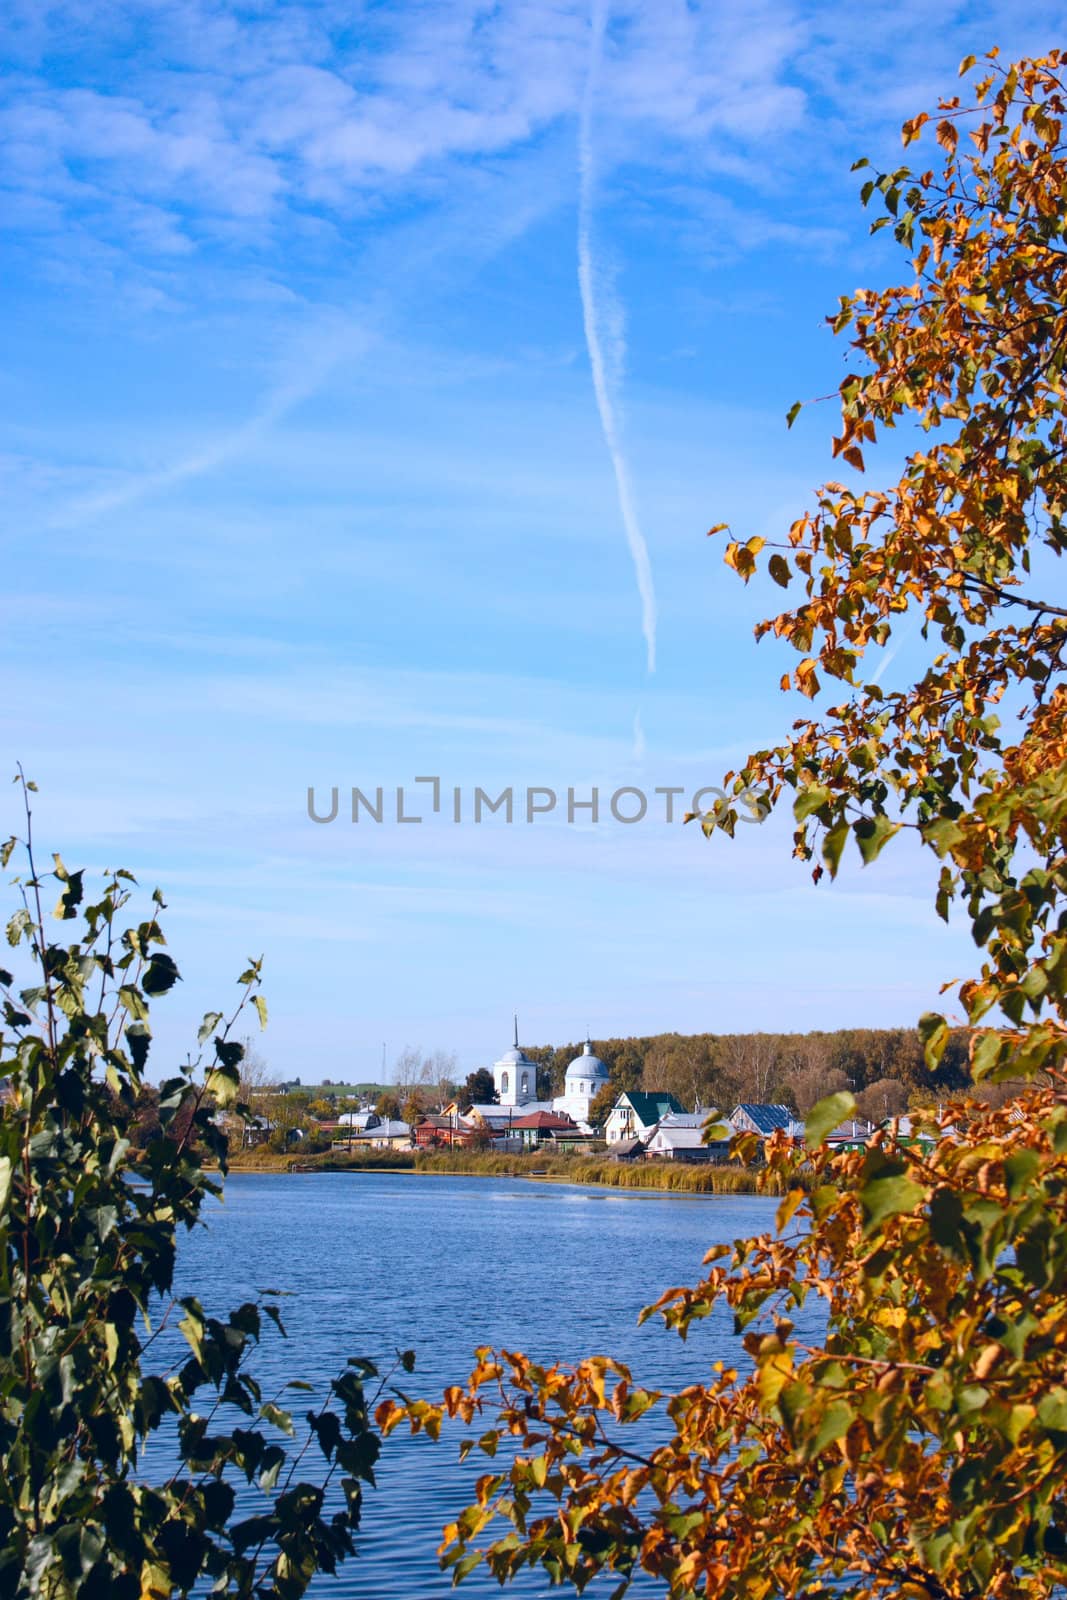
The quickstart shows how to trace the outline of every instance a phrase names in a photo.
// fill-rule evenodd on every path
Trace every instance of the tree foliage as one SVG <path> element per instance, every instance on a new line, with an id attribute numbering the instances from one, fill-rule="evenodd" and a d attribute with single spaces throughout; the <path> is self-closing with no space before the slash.
<path id="1" fill-rule="evenodd" d="M 487 1068 L 478 1068 L 469 1074 L 465 1081 L 464 1096 L 469 1103 L 482 1105 L 496 1103 L 498 1098 L 494 1079 L 491 1070 Z"/>
<path id="2" fill-rule="evenodd" d="M 857 1103 L 841 1089 L 808 1115 L 808 1152 L 769 1140 L 767 1173 L 787 1185 L 773 1232 L 710 1250 L 704 1280 L 651 1306 L 682 1337 L 714 1311 L 729 1310 L 744 1344 L 735 1363 L 716 1362 L 711 1381 L 668 1395 L 647 1390 L 622 1364 L 597 1356 L 572 1370 L 485 1348 L 467 1384 L 446 1390 L 442 1406 L 383 1404 L 382 1425 L 436 1428 L 446 1413 L 478 1428 L 463 1446 L 492 1458 L 471 1505 L 446 1529 L 442 1560 L 459 1580 L 483 1560 L 503 1583 L 530 1565 L 581 1591 L 599 1572 L 615 1573 L 619 1597 L 642 1568 L 678 1599 L 882 1594 L 922 1600 L 1019 1600 L 1067 1593 L 1067 1095 L 1062 1074 L 1067 953 L 1067 748 L 1063 662 L 1067 610 L 1046 597 L 1049 574 L 1067 539 L 1067 454 L 1064 92 L 1061 53 L 1003 68 L 992 53 L 968 101 L 945 100 L 933 125 L 943 170 L 876 174 L 863 187 L 912 259 L 905 285 L 846 297 L 833 326 L 852 333 L 855 367 L 840 384 L 842 426 L 833 451 L 857 473 L 884 431 L 908 423 L 918 436 L 896 485 L 875 490 L 829 482 L 766 563 L 775 583 L 800 586 L 799 603 L 759 627 L 789 642 L 803 658 L 782 683 L 815 700 L 825 678 L 844 684 L 845 700 L 799 722 L 782 746 L 753 754 L 736 777 L 736 792 L 761 788 L 771 806 L 793 798 L 796 854 L 833 878 L 851 840 L 865 865 L 909 831 L 937 858 L 937 911 L 963 901 L 980 952 L 980 970 L 957 986 L 976 1081 L 1042 1080 L 1000 1109 L 969 1098 L 944 1112 L 928 1152 L 882 1128 L 867 1149 L 831 1156 L 822 1139 Z M 895 691 L 864 672 L 866 652 L 886 645 L 910 613 L 934 648 L 916 682 Z M 930 1071 L 952 1039 L 947 1018 L 931 1014 L 920 1024 Z M 747 581 L 761 562 L 764 540 L 731 541 L 726 559 Z M 728 799 L 703 819 L 706 832 L 733 831 L 737 810 Z M 933 120 L 923 114 L 904 126 L 906 146 Z"/>
<path id="3" fill-rule="evenodd" d="M 205 1201 L 221 1191 L 204 1160 L 226 1171 L 226 1141 L 215 1114 L 236 1102 L 244 1052 L 233 1031 L 250 1009 L 266 1020 L 258 960 L 248 963 L 232 1013 L 210 1012 L 199 1031 L 199 1054 L 160 1086 L 156 1134 L 137 1151 L 125 1133 L 142 1099 L 151 1044 L 150 1010 L 180 979 L 161 930 L 163 899 L 157 890 L 147 918 L 123 929 L 122 916 L 135 885 L 129 872 L 110 873 L 91 902 L 83 871 L 39 871 L 33 857 L 29 784 L 25 784 L 27 871 L 17 880 L 22 901 L 6 928 L 14 973 L 0 970 L 0 1073 L 5 1085 L 0 1131 L 0 1594 L 29 1600 L 153 1600 L 212 1582 L 214 1594 L 295 1600 L 316 1571 L 332 1572 L 353 1552 L 364 1484 L 371 1483 L 380 1444 L 369 1417 L 372 1362 L 352 1360 L 301 1424 L 258 1384 L 250 1361 L 263 1334 L 285 1335 L 274 1292 L 216 1317 L 192 1295 L 171 1295 L 179 1236 L 198 1223 Z M 149 1482 L 142 1471 L 145 1447 L 161 1429 L 174 1445 L 171 1471 Z M 70 944 L 50 940 L 43 905 L 49 878 L 59 884 L 56 916 L 76 933 Z M 5 867 L 20 842 L 11 838 L 0 851 Z"/>
<path id="4" fill-rule="evenodd" d="M 936 908 L 947 921 L 953 901 L 962 900 L 984 961 L 957 989 L 967 1022 L 986 1025 L 973 1044 L 974 1076 L 1011 1075 L 1063 1062 L 1067 938 L 1062 925 L 1067 876 L 1067 686 L 1063 683 L 1067 609 L 1049 597 L 1056 562 L 1067 545 L 1067 389 L 1067 275 L 1064 270 L 1063 55 L 1002 68 L 990 58 L 969 102 L 944 100 L 935 129 L 944 169 L 915 175 L 905 167 L 868 179 L 863 201 L 879 198 L 897 237 L 914 256 L 907 284 L 843 297 L 833 327 L 851 333 L 856 368 L 840 384 L 842 426 L 833 453 L 862 473 L 865 449 L 905 422 L 921 436 L 895 486 L 870 490 L 829 482 L 768 563 L 773 578 L 802 587 L 802 601 L 757 629 L 787 640 L 804 658 L 782 684 L 816 698 L 824 674 L 849 688 L 847 699 L 797 723 L 786 744 L 751 755 L 734 783 L 763 790 L 770 805 L 793 792 L 797 854 L 834 876 L 850 839 L 866 864 L 906 830 L 939 859 Z M 909 613 L 937 648 L 916 683 L 890 691 L 861 671 L 869 647 L 886 646 Z M 729 545 L 726 559 L 747 579 L 760 561 L 763 540 Z M 935 1063 L 949 1033 L 944 1016 L 924 1018 L 927 1059 Z M 706 829 L 734 829 L 737 807 L 728 802 L 704 819 Z M 904 125 L 905 146 L 917 139 L 932 118 L 923 113 Z"/>
<path id="5" fill-rule="evenodd" d="M 581 1591 L 600 1571 L 617 1574 L 619 1596 L 638 1568 L 663 1581 L 672 1598 L 889 1595 L 922 1599 L 1052 1596 L 1067 1582 L 1067 1305 L 1067 1105 L 1049 1089 L 1030 1094 L 1021 1126 L 1013 1109 L 956 1108 L 967 1123 L 925 1157 L 880 1133 L 871 1149 L 842 1156 L 814 1147 L 811 1197 L 795 1184 L 800 1157 L 780 1134 L 768 1148 L 770 1167 L 788 1186 L 778 1211 L 779 1232 L 711 1249 L 707 1277 L 693 1289 L 672 1290 L 651 1308 L 682 1336 L 724 1303 L 743 1333 L 744 1367 L 716 1362 L 711 1382 L 670 1395 L 643 1387 L 623 1364 L 598 1356 L 569 1369 L 485 1348 L 467 1384 L 447 1389 L 442 1405 L 384 1403 L 378 1414 L 387 1431 L 406 1418 L 417 1431 L 456 1416 L 478 1430 L 462 1447 L 495 1458 L 510 1439 L 509 1466 L 491 1467 L 477 1482 L 476 1499 L 445 1531 L 444 1563 L 461 1578 L 483 1559 L 502 1582 L 532 1564 Z M 812 1344 L 797 1335 L 794 1319 L 814 1300 L 825 1306 L 826 1333 Z M 649 1446 L 646 1416 L 668 1418 L 666 1443 Z M 848 1095 L 827 1103 L 822 1129 L 848 1109 Z"/>

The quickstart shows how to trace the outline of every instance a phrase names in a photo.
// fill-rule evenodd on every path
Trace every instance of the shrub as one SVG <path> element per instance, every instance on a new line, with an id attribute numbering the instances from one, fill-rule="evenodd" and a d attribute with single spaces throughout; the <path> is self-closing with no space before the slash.
<path id="1" fill-rule="evenodd" d="M 198 1223 L 205 1199 L 220 1190 L 204 1169 L 202 1150 L 226 1170 L 226 1145 L 214 1112 L 235 1099 L 242 1047 L 232 1041 L 233 1028 L 249 1005 L 266 1021 L 257 960 L 240 976 L 240 999 L 228 1018 L 209 1012 L 199 1032 L 201 1054 L 159 1088 L 157 1137 L 148 1137 L 135 1162 L 127 1129 L 135 1117 L 151 1047 L 150 1007 L 179 980 L 159 923 L 164 901 L 157 890 L 148 918 L 123 930 L 118 919 L 134 887 L 129 872 L 109 874 L 96 901 L 86 904 L 84 872 L 67 870 L 57 855 L 53 873 L 39 873 L 34 862 L 30 797 L 34 786 L 24 782 L 27 870 L 6 935 L 21 976 L 0 970 L 0 1071 L 7 1085 L 0 1126 L 0 1594 L 20 1600 L 150 1600 L 210 1582 L 218 1595 L 295 1600 L 316 1571 L 331 1572 L 353 1553 L 364 1483 L 371 1483 L 380 1443 L 370 1423 L 365 1384 L 377 1375 L 371 1361 L 352 1360 L 307 1419 L 307 1437 L 291 1446 L 296 1431 L 290 1415 L 262 1394 L 249 1362 L 264 1331 L 285 1335 L 271 1292 L 218 1318 L 193 1295 L 170 1299 L 179 1236 Z M 148 1484 L 138 1473 L 141 1451 L 162 1425 L 174 1430 L 175 1468 L 165 1481 Z M 174 1368 L 154 1370 L 155 1340 L 173 1310 L 188 1356 Z M 50 943 L 41 904 L 48 877 L 59 882 L 58 919 L 78 925 L 73 943 Z M 237 1519 L 234 1476 L 259 1489 L 257 1514 Z M 307 1445 L 323 1464 L 318 1478 L 296 1476 Z M 329 1511 L 326 1488 L 339 1477 L 338 1506 Z M 0 852 L 5 867 L 19 842 L 11 838 Z"/>

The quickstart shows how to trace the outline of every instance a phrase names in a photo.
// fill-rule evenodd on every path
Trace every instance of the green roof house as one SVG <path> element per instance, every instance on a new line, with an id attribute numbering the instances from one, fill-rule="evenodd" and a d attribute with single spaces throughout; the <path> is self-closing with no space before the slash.
<path id="1" fill-rule="evenodd" d="M 684 1108 L 673 1094 L 663 1091 L 635 1091 L 626 1091 L 619 1096 L 605 1123 L 605 1139 L 608 1145 L 650 1133 L 666 1115 L 683 1113 Z"/>

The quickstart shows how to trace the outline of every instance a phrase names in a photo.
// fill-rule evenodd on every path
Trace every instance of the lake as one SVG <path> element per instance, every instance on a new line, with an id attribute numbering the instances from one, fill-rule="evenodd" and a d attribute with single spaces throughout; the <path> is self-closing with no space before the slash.
<path id="1" fill-rule="evenodd" d="M 290 1338 L 283 1342 L 269 1329 L 252 1367 L 268 1396 L 289 1377 L 313 1381 L 320 1397 L 349 1355 L 369 1356 L 385 1368 L 398 1347 L 417 1350 L 416 1372 L 400 1380 L 409 1393 L 437 1399 L 445 1384 L 465 1381 L 476 1345 L 502 1345 L 545 1360 L 609 1353 L 632 1365 L 637 1382 L 672 1389 L 703 1379 L 713 1359 L 744 1360 L 726 1311 L 695 1325 L 686 1344 L 655 1320 L 637 1328 L 638 1311 L 670 1286 L 696 1282 L 708 1246 L 772 1227 L 775 1201 L 757 1196 L 708 1197 L 619 1191 L 509 1179 L 448 1176 L 341 1173 L 299 1176 L 236 1174 L 228 1178 L 224 1204 L 210 1206 L 208 1224 L 182 1243 L 177 1291 L 198 1294 L 208 1311 L 221 1315 L 266 1286 L 294 1293 L 281 1307 Z M 358 1555 L 336 1578 L 320 1577 L 310 1592 L 340 1600 L 416 1600 L 450 1593 L 450 1579 L 436 1565 L 441 1526 L 472 1498 L 473 1481 L 488 1465 L 478 1451 L 461 1467 L 456 1458 L 457 1433 L 435 1444 L 404 1432 L 387 1441 L 378 1471 L 379 1489 L 366 1492 Z M 476 1599 L 502 1591 L 480 1570 L 459 1591 Z M 550 1592 L 546 1576 L 529 1573 L 511 1592 L 528 1597 Z M 661 1592 L 648 1581 L 634 1584 L 634 1595 Z M 290 1403 L 299 1415 L 312 1400 L 298 1393 Z"/>

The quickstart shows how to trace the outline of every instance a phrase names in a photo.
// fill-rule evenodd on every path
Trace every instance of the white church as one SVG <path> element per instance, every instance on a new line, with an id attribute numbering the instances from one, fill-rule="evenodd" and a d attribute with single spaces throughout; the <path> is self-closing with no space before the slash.
<path id="1" fill-rule="evenodd" d="M 521 1109 L 524 1116 L 539 1111 L 551 1111 L 569 1116 L 584 1131 L 589 1131 L 588 1115 L 590 1105 L 597 1094 L 609 1081 L 608 1067 L 592 1051 L 591 1042 L 587 1039 L 582 1051 L 569 1065 L 566 1072 L 564 1093 L 549 1102 L 538 1102 L 536 1088 L 536 1063 L 527 1058 L 519 1045 L 516 1019 L 514 1046 L 495 1062 L 492 1069 L 496 1093 L 501 1107 Z"/>

